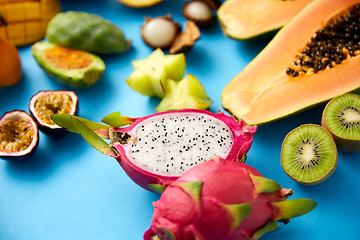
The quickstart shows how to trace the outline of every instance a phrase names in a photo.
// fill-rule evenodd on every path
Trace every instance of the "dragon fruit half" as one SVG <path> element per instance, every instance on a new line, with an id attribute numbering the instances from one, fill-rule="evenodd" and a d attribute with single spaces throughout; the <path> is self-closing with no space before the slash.
<path id="1" fill-rule="evenodd" d="M 188 109 L 183 109 L 156 113 L 145 117 L 133 118 L 121 116 L 119 112 L 110 114 L 101 120 L 108 125 L 96 123 L 82 118 L 64 114 L 58 114 L 51 117 L 58 125 L 66 128 L 70 131 L 79 133 L 94 147 L 103 153 L 116 158 L 120 165 L 131 179 L 140 186 L 150 191 L 161 193 L 167 185 L 173 182 L 187 170 L 200 163 L 210 159 L 216 155 L 228 160 L 242 161 L 251 147 L 253 136 L 257 130 L 256 126 L 249 126 L 242 120 L 238 121 L 223 113 L 212 113 L 206 110 Z M 102 138 L 110 139 L 110 144 L 106 143 Z M 122 127 L 127 124 L 131 126 Z"/>
<path id="2" fill-rule="evenodd" d="M 154 212 L 150 229 L 145 232 L 144 240 L 251 240 L 260 238 L 264 234 L 278 226 L 278 221 L 288 223 L 290 219 L 310 212 L 316 207 L 316 202 L 310 199 L 303 199 L 285 200 L 293 194 L 292 190 L 281 188 L 279 184 L 262 176 L 258 171 L 243 163 L 234 161 L 226 161 L 217 155 L 211 160 L 200 164 L 188 171 L 166 188 L 158 201 L 154 203 Z"/>

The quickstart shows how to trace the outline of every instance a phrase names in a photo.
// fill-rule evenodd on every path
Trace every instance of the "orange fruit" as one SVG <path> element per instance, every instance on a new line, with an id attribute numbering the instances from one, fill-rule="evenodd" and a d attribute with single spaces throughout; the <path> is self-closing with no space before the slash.
<path id="1" fill-rule="evenodd" d="M 18 50 L 14 44 L 9 41 L 4 39 L 0 37 L 0 87 L 10 86 L 14 85 L 20 81 L 22 77 L 22 73 L 21 62 Z"/>
<path id="2" fill-rule="evenodd" d="M 163 1 L 164 0 L 117 0 L 127 6 L 135 8 L 144 8 L 152 6 L 157 4 Z"/>

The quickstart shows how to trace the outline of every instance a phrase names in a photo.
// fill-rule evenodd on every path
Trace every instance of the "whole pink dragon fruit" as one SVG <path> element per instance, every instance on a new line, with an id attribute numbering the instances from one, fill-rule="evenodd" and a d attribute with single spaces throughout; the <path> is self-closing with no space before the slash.
<path id="1" fill-rule="evenodd" d="M 79 133 L 93 146 L 103 153 L 116 158 L 120 165 L 131 179 L 140 186 L 148 190 L 160 193 L 186 171 L 198 164 L 218 155 L 227 160 L 243 161 L 252 144 L 253 136 L 257 130 L 256 126 L 249 126 L 242 120 L 238 121 L 223 113 L 212 113 L 206 110 L 190 109 L 161 112 L 140 118 L 132 118 L 121 116 L 119 112 L 110 114 L 101 120 L 108 125 L 96 123 L 80 118 L 64 114 L 53 115 L 52 119 L 60 126 L 64 127 L 71 131 Z M 101 137 L 110 139 L 110 144 L 106 143 Z M 128 124 L 131 126 L 121 127 Z"/>
<path id="2" fill-rule="evenodd" d="M 279 184 L 262 176 L 258 171 L 247 165 L 240 162 L 227 161 L 217 156 L 211 160 L 202 163 L 191 169 L 166 188 L 158 201 L 154 203 L 154 212 L 150 229 L 145 232 L 144 240 L 242 240 L 257 239 L 267 232 L 277 227 L 277 221 L 288 223 L 290 219 L 308 213 L 316 207 L 316 203 L 310 199 L 285 200 L 292 194 L 292 190 L 281 188 Z"/>

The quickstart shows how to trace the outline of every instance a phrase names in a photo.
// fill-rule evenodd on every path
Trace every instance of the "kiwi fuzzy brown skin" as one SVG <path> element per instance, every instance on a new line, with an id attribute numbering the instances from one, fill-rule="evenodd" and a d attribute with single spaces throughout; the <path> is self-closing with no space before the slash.
<path id="1" fill-rule="evenodd" d="M 335 102 L 337 98 L 335 97 L 327 103 L 323 111 L 321 122 L 321 124 L 325 129 L 329 131 L 333 138 L 339 151 L 346 152 L 355 152 L 360 151 L 360 140 L 348 139 L 339 136 L 334 133 L 329 127 L 325 119 L 325 112 L 329 107 L 329 106 L 334 100 Z M 354 97 L 358 97 L 360 96 L 354 93 L 348 93 L 345 95 L 353 95 Z"/>
<path id="2" fill-rule="evenodd" d="M 335 159 L 334 163 L 332 167 L 321 179 L 309 182 L 302 181 L 293 177 L 292 175 L 288 174 L 284 167 L 282 159 L 281 161 L 281 165 L 284 171 L 290 178 L 299 183 L 308 186 L 312 186 L 317 185 L 323 182 L 327 179 L 333 174 L 337 167 L 338 161 L 338 155 L 337 151 L 335 151 Z M 285 140 L 289 135 L 295 131 L 305 125 L 302 125 L 298 127 L 289 132 L 284 139 L 281 149 L 281 156 L 283 156 L 283 152 Z M 331 134 L 329 134 L 329 136 L 334 147 L 336 149 L 336 147 L 337 147 L 333 138 Z M 306 125 L 313 126 L 317 126 L 327 131 L 326 129 L 319 125 L 315 124 L 304 124 Z"/>

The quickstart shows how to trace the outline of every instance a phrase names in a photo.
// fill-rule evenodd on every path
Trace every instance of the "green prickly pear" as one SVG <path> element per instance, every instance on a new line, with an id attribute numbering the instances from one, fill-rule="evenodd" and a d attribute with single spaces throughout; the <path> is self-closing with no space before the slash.
<path id="1" fill-rule="evenodd" d="M 102 54 L 109 53 L 120 53 L 126 51 L 130 46 L 130 40 L 126 40 L 124 34 L 119 28 L 109 21 L 97 15 L 83 12 L 71 11 L 59 13 L 49 22 L 45 36 L 49 41 L 58 45 L 90 52 Z"/>

